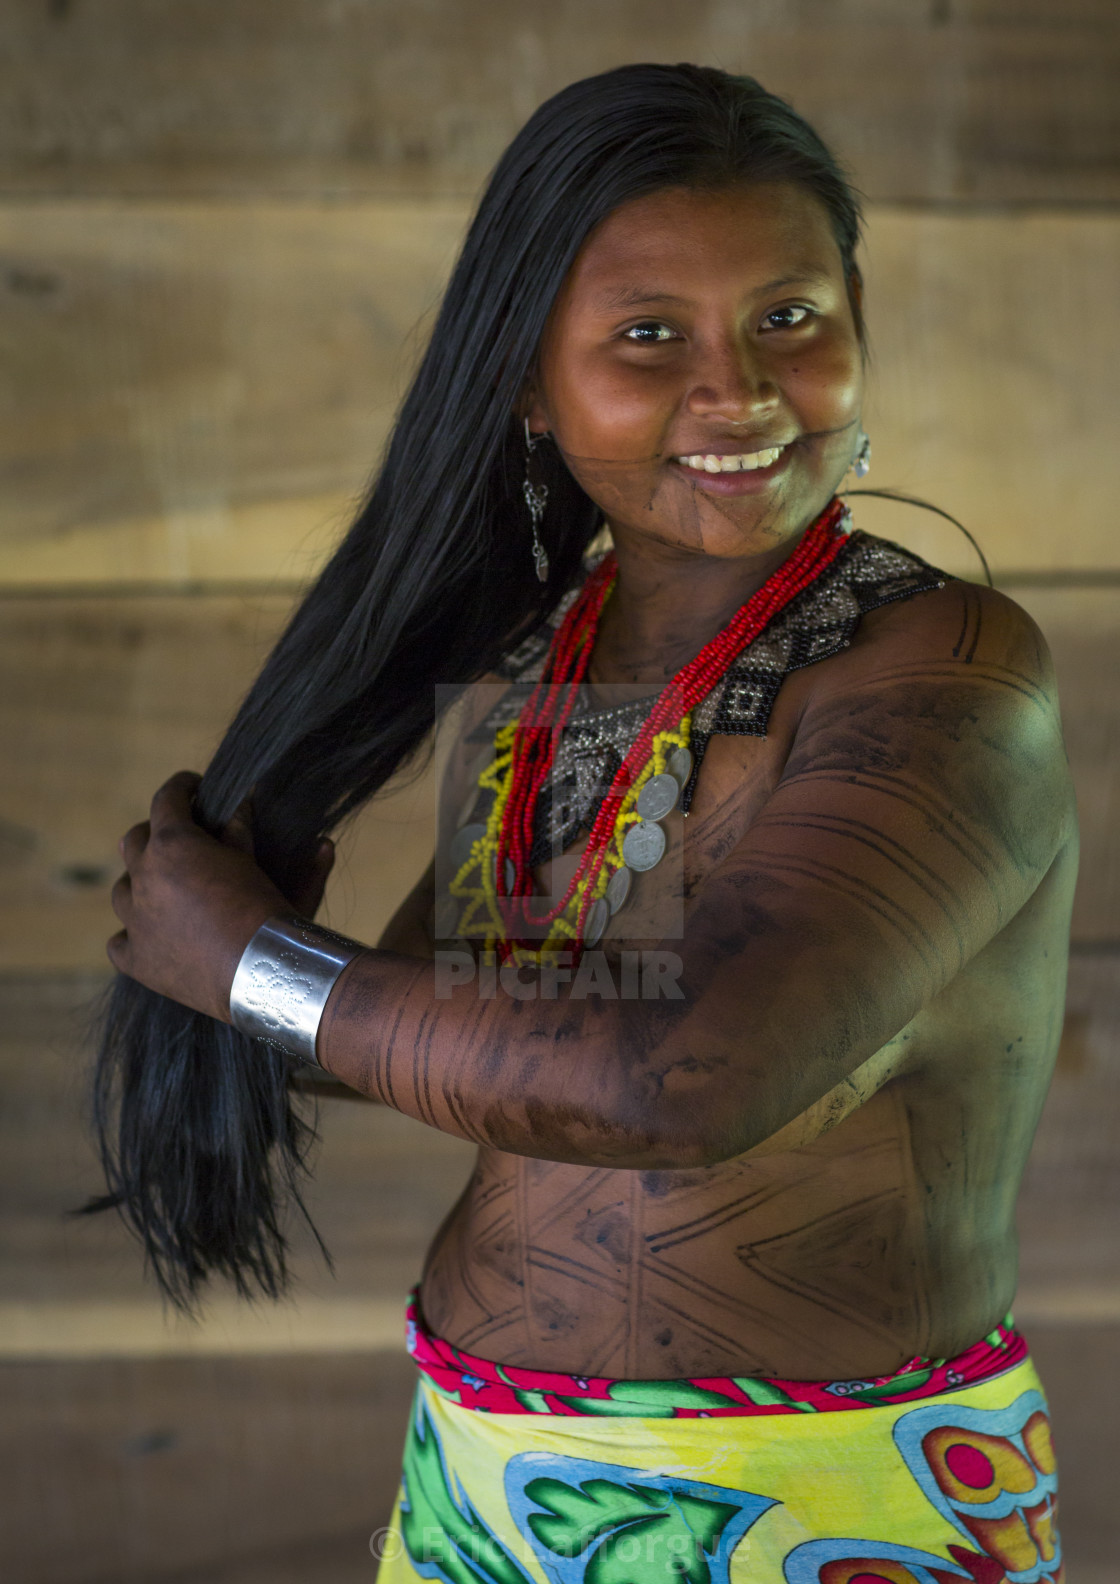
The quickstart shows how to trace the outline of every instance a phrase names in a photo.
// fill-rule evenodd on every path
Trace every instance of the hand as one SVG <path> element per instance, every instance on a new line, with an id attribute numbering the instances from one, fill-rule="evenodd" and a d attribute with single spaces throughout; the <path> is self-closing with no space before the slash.
<path id="1" fill-rule="evenodd" d="M 335 845 L 329 838 L 321 838 L 310 872 L 300 885 L 288 898 L 288 911 L 293 910 L 302 917 L 313 919 L 322 903 L 326 885 L 333 868 L 336 854 Z M 255 844 L 252 827 L 252 801 L 249 797 L 243 802 L 222 831 L 221 841 L 255 858 Z"/>
<path id="2" fill-rule="evenodd" d="M 124 928 L 110 939 L 107 949 L 112 965 L 149 988 L 223 1021 L 229 1021 L 229 993 L 239 959 L 255 931 L 269 916 L 299 912 L 309 917 L 318 906 L 333 860 L 333 843 L 322 843 L 312 873 L 298 898 L 286 898 L 255 861 L 247 809 L 239 810 L 220 840 L 206 833 L 192 818 L 191 800 L 200 778 L 191 772 L 179 772 L 161 787 L 152 801 L 150 819 L 131 828 L 119 845 L 127 870 L 112 889 L 112 906 Z"/>

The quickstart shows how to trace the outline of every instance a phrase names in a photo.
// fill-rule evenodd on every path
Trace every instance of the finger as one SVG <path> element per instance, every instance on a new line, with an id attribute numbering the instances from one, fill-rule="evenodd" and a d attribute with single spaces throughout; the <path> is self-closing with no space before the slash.
<path id="1" fill-rule="evenodd" d="M 133 899 L 131 879 L 127 873 L 117 880 L 113 886 L 110 895 L 110 900 L 113 912 L 121 922 L 127 925 L 132 914 L 133 908 Z"/>
<path id="2" fill-rule="evenodd" d="M 192 802 L 202 776 L 190 771 L 180 771 L 168 779 L 157 791 L 152 800 L 150 812 L 151 828 L 153 832 L 162 832 L 176 825 L 194 825 Z"/>
<path id="3" fill-rule="evenodd" d="M 112 965 L 121 973 L 130 974 L 131 956 L 127 932 L 122 930 L 111 936 L 106 945 L 106 953 Z"/>
<path id="4" fill-rule="evenodd" d="M 135 825 L 127 832 L 118 845 L 119 852 L 127 868 L 131 869 L 142 854 L 150 838 L 151 828 L 148 820 Z"/>

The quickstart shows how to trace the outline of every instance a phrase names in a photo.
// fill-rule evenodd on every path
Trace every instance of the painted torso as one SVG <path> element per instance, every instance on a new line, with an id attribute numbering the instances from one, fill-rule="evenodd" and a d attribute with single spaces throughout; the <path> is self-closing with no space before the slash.
<path id="1" fill-rule="evenodd" d="M 1014 1200 L 1061 1032 L 1066 937 L 1075 855 L 1061 855 L 1027 904 L 913 1021 L 848 1079 L 759 1146 L 717 1166 L 679 1172 L 591 1169 L 482 1150 L 471 1182 L 434 1241 L 421 1286 L 424 1314 L 431 1329 L 470 1352 L 509 1364 L 635 1379 L 754 1373 L 797 1378 L 844 1378 L 889 1371 L 916 1354 L 944 1356 L 960 1351 L 991 1328 L 1010 1306 L 1015 1284 Z M 790 756 L 804 708 L 825 669 L 841 667 L 887 623 L 906 623 L 909 597 L 938 584 L 921 563 L 894 563 L 865 538 L 864 571 L 878 553 L 878 581 L 854 576 L 758 649 L 698 725 L 708 731 L 688 813 L 666 822 L 671 847 L 663 868 L 642 878 L 652 905 L 659 877 L 683 876 L 686 919 L 707 878 L 764 809 Z M 980 616 L 962 583 L 963 643 Z"/>

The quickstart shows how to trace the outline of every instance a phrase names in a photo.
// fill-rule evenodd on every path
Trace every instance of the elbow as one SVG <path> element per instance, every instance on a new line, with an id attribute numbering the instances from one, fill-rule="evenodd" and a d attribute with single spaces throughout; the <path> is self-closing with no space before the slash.
<path id="1" fill-rule="evenodd" d="M 720 1048 L 695 1049 L 693 1042 L 671 1041 L 646 1057 L 646 1062 L 633 1065 L 630 1092 L 639 1102 L 634 1132 L 648 1140 L 648 1153 L 657 1156 L 657 1165 L 665 1169 L 689 1170 L 711 1168 L 742 1154 L 766 1136 L 767 1129 L 748 1091 L 755 1086 L 744 1083 L 743 1054 Z"/>
<path id="2" fill-rule="evenodd" d="M 698 1052 L 679 1038 L 665 1039 L 663 1030 L 653 1030 L 634 1019 L 605 1019 L 590 1039 L 585 1027 L 569 1061 L 543 1062 L 521 1092 L 533 1095 L 503 1117 L 502 1138 L 489 1141 L 516 1152 L 592 1167 L 641 1170 L 695 1170 L 709 1168 L 743 1153 L 767 1134 L 750 1124 L 753 1107 L 743 1102 L 742 1055 L 723 1049 Z"/>
<path id="3" fill-rule="evenodd" d="M 662 1118 L 651 1143 L 651 1152 L 657 1156 L 656 1165 L 662 1169 L 693 1170 L 712 1168 L 746 1152 L 755 1141 L 736 1121 L 729 1108 L 700 1106 L 685 1108 L 671 1105 Z"/>
<path id="4" fill-rule="evenodd" d="M 723 1075 L 698 1073 L 661 1075 L 647 1073 L 640 1082 L 628 1085 L 624 1101 L 607 1116 L 596 1119 L 603 1156 L 596 1164 L 644 1170 L 698 1170 L 711 1168 L 744 1153 L 767 1136 L 767 1127 L 751 1126 L 752 1107 L 745 1104 Z"/>
<path id="5" fill-rule="evenodd" d="M 522 1111 L 514 1127 L 501 1127 L 502 1137 L 488 1140 L 498 1148 L 581 1166 L 625 1170 L 693 1170 L 714 1166 L 749 1147 L 713 1108 L 706 1105 L 683 1105 L 672 1099 L 642 1103 L 631 1093 L 622 1105 L 606 1106 L 568 1098 L 561 1102 L 555 1098 Z"/>
<path id="6" fill-rule="evenodd" d="M 633 1169 L 686 1171 L 710 1169 L 745 1152 L 754 1141 L 743 1137 L 740 1130 L 729 1128 L 725 1119 L 682 1118 L 679 1114 L 666 1114 L 641 1131 L 634 1130 L 627 1142 L 626 1159 L 614 1163 Z"/>

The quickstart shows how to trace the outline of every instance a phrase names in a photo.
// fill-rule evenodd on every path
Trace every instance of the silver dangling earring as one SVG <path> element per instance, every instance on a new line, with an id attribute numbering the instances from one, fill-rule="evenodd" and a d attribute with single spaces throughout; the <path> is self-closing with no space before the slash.
<path id="1" fill-rule="evenodd" d="M 860 436 L 860 446 L 852 465 L 852 470 L 857 478 L 864 478 L 870 470 L 871 460 L 871 447 L 868 435 L 864 432 Z"/>
<path id="2" fill-rule="evenodd" d="M 527 417 L 524 422 L 526 450 L 526 469 L 523 484 L 523 496 L 530 515 L 532 532 L 532 550 L 536 574 L 539 581 L 543 583 L 547 581 L 549 573 L 548 555 L 541 540 L 539 531 L 547 503 L 549 492 L 547 485 L 542 482 L 534 483 L 532 476 L 535 448 L 544 440 L 545 435 L 531 435 Z"/>

